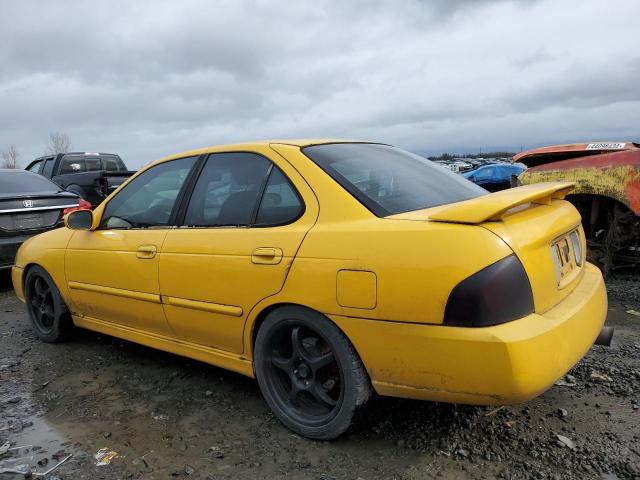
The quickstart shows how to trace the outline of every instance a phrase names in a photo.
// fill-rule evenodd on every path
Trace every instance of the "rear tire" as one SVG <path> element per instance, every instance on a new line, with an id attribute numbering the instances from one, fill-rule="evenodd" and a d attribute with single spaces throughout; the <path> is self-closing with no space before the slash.
<path id="1" fill-rule="evenodd" d="M 299 435 L 312 439 L 325 440 L 335 439 L 350 427 L 356 410 L 366 403 L 371 394 L 369 378 L 357 353 L 343 333 L 329 319 L 314 311 L 296 306 L 286 306 L 271 312 L 260 327 L 255 342 L 255 372 L 262 393 L 268 405 L 282 423 Z"/>
<path id="2" fill-rule="evenodd" d="M 28 270 L 25 280 L 25 297 L 28 314 L 34 331 L 41 340 L 48 343 L 58 342 L 66 338 L 73 329 L 73 324 L 67 307 L 50 275 L 42 267 L 34 266 Z"/>

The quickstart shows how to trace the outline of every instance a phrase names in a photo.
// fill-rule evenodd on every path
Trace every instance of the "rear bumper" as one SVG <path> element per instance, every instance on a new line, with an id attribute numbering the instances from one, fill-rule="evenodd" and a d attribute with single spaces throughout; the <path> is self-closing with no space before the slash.
<path id="1" fill-rule="evenodd" d="M 0 269 L 4 269 L 11 268 L 14 264 L 17 251 L 21 244 L 28 239 L 31 235 L 19 235 L 21 236 L 5 237 L 0 237 Z"/>
<path id="2" fill-rule="evenodd" d="M 376 391 L 383 395 L 459 403 L 487 405 L 511 404 L 528 400 L 542 393 L 577 363 L 589 350 L 602 328 L 607 314 L 607 296 L 601 272 L 595 267 L 587 263 L 582 279 L 572 293 L 560 303 L 542 315 L 532 314 L 524 318 L 504 324 L 485 328 L 467 328 L 377 321 L 335 316 L 331 317 L 351 340 L 366 366 Z"/>
<path id="3" fill-rule="evenodd" d="M 23 280 L 24 269 L 21 267 L 13 266 L 11 270 L 13 287 L 14 287 L 14 291 L 19 300 L 24 303 L 25 301 L 24 295 Z"/>

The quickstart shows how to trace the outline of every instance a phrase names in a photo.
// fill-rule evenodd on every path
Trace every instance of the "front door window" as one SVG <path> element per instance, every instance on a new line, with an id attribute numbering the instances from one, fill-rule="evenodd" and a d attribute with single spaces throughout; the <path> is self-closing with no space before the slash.
<path id="1" fill-rule="evenodd" d="M 168 225 L 178 194 L 197 158 L 198 157 L 188 157 L 159 164 L 146 171 L 134 179 L 121 190 L 106 206 L 101 222 L 101 229 L 122 229 L 160 227 L 164 227 Z"/>

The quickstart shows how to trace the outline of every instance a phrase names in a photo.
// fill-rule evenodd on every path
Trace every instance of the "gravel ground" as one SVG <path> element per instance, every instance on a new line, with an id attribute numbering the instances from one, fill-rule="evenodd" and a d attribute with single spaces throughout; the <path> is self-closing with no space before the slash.
<path id="1" fill-rule="evenodd" d="M 541 479 L 640 478 L 640 317 L 627 313 L 628 309 L 640 310 L 638 282 L 611 282 L 609 288 L 611 300 L 608 323 L 617 327 L 612 348 L 596 347 L 559 384 L 528 404 L 494 409 L 383 398 L 375 398 L 367 407 L 363 420 L 351 434 L 335 442 L 312 442 L 291 434 L 267 410 L 254 381 L 204 364 L 90 332 L 80 332 L 67 343 L 52 346 L 35 340 L 22 305 L 14 298 L 7 275 L 0 276 L 0 445 L 29 446 L 0 454 L 0 470 L 12 465 L 31 464 L 34 472 L 43 472 L 72 453 L 72 457 L 47 477 L 51 479 L 193 478 L 202 479 L 408 479 L 441 478 L 447 479 L 522 478 Z M 94 455 L 101 450 L 118 453 L 107 465 L 97 467 Z M 5 473 L 0 478 L 20 478 L 24 476 Z"/>
<path id="2" fill-rule="evenodd" d="M 608 292 L 610 301 L 623 303 L 629 306 L 640 305 L 640 281 L 627 277 L 623 277 L 610 282 L 608 282 Z"/>

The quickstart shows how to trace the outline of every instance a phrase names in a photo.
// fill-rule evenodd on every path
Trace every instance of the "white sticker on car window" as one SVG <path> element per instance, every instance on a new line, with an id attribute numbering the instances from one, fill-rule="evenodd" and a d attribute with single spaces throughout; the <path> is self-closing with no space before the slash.
<path id="1" fill-rule="evenodd" d="M 626 144 L 627 143 L 591 143 L 587 145 L 586 149 L 589 150 L 609 150 L 624 149 Z"/>

